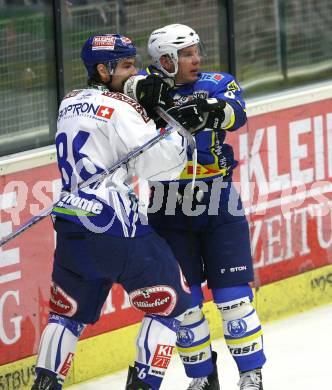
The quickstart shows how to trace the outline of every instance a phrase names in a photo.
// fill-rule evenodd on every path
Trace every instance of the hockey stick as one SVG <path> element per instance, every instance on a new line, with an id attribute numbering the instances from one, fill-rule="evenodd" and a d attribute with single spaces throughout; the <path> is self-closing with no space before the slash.
<path id="1" fill-rule="evenodd" d="M 195 149 L 195 142 L 193 136 L 188 131 L 166 112 L 157 106 L 156 111 L 171 127 L 163 133 L 159 134 L 143 145 L 135 149 L 123 158 L 119 160 L 111 167 L 99 174 L 93 176 L 82 184 L 78 186 L 78 190 L 84 189 L 92 184 L 103 181 L 107 177 L 113 173 L 120 167 L 126 164 L 131 160 L 137 157 L 157 143 L 171 134 L 172 132 L 177 131 L 187 139 L 191 147 Z M 54 207 L 59 201 L 59 200 L 49 207 L 45 209 L 39 214 L 33 217 L 14 231 L 0 240 L 0 248 L 4 245 L 20 235 L 31 227 L 50 215 Z"/>

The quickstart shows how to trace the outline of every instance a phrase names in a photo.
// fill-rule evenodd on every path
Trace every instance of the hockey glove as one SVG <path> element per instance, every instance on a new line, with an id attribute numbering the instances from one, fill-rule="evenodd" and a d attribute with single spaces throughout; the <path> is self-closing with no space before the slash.
<path id="1" fill-rule="evenodd" d="M 162 80 L 159 76 L 153 75 L 145 76 L 141 75 L 131 77 L 124 83 L 124 93 L 135 100 L 143 106 L 147 112 L 148 115 L 154 120 L 156 116 L 154 109 L 157 105 L 167 109 L 169 107 L 173 105 L 173 99 L 168 95 L 169 85 Z"/>
<path id="2" fill-rule="evenodd" d="M 216 130 L 221 129 L 225 118 L 225 112 L 226 102 L 220 99 L 213 98 L 205 99 L 198 98 L 192 100 L 203 114 L 204 120 L 194 131 L 199 131 L 204 128 L 208 128 Z"/>
<path id="3" fill-rule="evenodd" d="M 194 100 L 191 101 L 180 106 L 176 106 L 171 108 L 166 111 L 186 129 L 192 133 L 200 131 L 196 129 L 203 129 L 202 123 L 203 124 L 205 119 L 204 118 L 203 113 L 195 102 Z"/>

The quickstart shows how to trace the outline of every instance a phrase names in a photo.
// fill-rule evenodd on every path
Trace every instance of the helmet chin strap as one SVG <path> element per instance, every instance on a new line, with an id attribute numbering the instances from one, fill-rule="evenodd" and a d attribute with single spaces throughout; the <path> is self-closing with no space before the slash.
<path id="1" fill-rule="evenodd" d="M 174 72 L 168 72 L 160 63 L 161 70 L 164 74 L 171 78 L 174 78 L 178 71 L 178 62 L 174 63 L 174 60 L 173 63 L 175 68 Z"/>
<path id="2" fill-rule="evenodd" d="M 112 76 L 114 73 L 116 68 L 117 62 L 115 63 L 112 62 L 109 62 L 105 63 L 105 64 L 110 76 Z"/>
<path id="3" fill-rule="evenodd" d="M 167 57 L 166 61 L 167 61 L 170 66 L 171 63 L 174 67 L 174 71 L 173 72 L 167 71 L 160 61 L 161 57 L 156 61 L 155 62 L 155 66 L 164 74 L 170 78 L 174 78 L 177 73 L 179 68 L 178 65 L 178 58 L 173 58 L 175 57 L 168 54 L 164 57 Z"/>
<path id="4" fill-rule="evenodd" d="M 109 75 L 109 81 L 105 82 L 101 80 L 100 81 L 102 85 L 106 87 L 109 91 L 112 91 L 112 87 L 111 85 L 112 81 L 112 77 L 114 74 L 117 63 L 107 62 L 109 63 L 104 63 L 105 66 L 108 71 Z"/>
<path id="5" fill-rule="evenodd" d="M 111 63 L 104 63 L 103 65 L 105 66 L 108 72 L 109 78 L 109 80 L 107 81 L 103 81 L 101 76 L 99 72 L 97 72 L 97 77 L 95 77 L 93 81 L 91 81 L 89 85 L 95 88 L 97 88 L 99 89 L 103 87 L 107 88 L 110 91 L 112 91 L 111 82 L 112 84 L 112 76 L 114 73 L 116 65 L 114 66 L 113 67 Z"/>

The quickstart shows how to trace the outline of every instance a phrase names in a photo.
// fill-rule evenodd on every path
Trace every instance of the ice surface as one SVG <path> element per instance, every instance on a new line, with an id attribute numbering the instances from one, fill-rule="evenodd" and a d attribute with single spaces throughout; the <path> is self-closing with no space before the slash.
<path id="1" fill-rule="evenodd" d="M 267 361 L 263 370 L 264 390 L 313 390 L 332 389 L 332 304 L 315 308 L 306 312 L 267 324 L 263 325 L 265 350 L 267 357 Z M 212 342 L 213 347 L 218 353 L 218 367 L 220 382 L 222 390 L 237 390 L 238 373 L 235 364 L 230 355 L 223 339 L 219 339 Z M 114 374 L 69 387 L 70 390 L 120 390 L 125 388 L 127 369 Z M 172 360 L 160 390 L 186 390 L 190 381 L 185 375 L 180 359 L 176 353 Z"/>

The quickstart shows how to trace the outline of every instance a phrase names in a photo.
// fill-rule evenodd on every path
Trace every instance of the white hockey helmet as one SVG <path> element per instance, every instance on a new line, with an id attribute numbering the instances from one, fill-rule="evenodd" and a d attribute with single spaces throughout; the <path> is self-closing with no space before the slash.
<path id="1" fill-rule="evenodd" d="M 191 27 L 181 24 L 171 24 L 155 30 L 151 34 L 148 43 L 148 52 L 151 57 L 154 66 L 170 77 L 174 77 L 178 70 L 178 50 L 200 43 L 200 39 L 197 33 Z M 175 70 L 171 73 L 166 71 L 162 66 L 160 62 L 160 57 L 167 54 L 174 63 Z"/>

